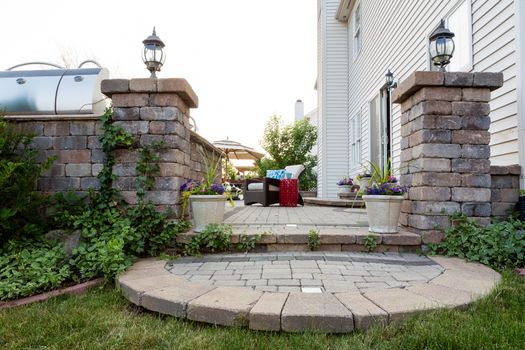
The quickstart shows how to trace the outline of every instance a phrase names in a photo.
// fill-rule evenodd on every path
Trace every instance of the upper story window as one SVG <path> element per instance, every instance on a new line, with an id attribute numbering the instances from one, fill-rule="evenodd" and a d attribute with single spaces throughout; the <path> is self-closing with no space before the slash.
<path id="1" fill-rule="evenodd" d="M 455 34 L 454 40 L 455 48 L 453 56 L 449 65 L 446 67 L 447 71 L 462 71 L 467 72 L 472 69 L 472 29 L 471 6 L 471 1 L 461 0 L 448 15 L 444 18 L 447 28 Z M 439 68 L 433 65 L 429 56 L 430 66 L 431 70 L 438 70 Z"/>
<path id="2" fill-rule="evenodd" d="M 352 18 L 353 18 L 353 54 L 354 60 L 358 56 L 361 51 L 362 45 L 362 37 L 361 14 L 361 6 L 359 3 L 355 8 Z"/>

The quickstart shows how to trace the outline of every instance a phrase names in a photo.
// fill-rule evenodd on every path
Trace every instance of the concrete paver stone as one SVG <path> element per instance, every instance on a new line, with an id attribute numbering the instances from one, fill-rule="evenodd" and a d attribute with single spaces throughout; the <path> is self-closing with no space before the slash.
<path id="1" fill-rule="evenodd" d="M 379 324 L 386 326 L 388 322 L 388 313 L 380 308 L 369 300 L 361 295 L 360 293 L 353 292 L 351 293 L 336 293 L 335 296 L 344 306 L 350 310 L 353 316 L 355 329 L 364 330 L 370 328 L 372 325 Z"/>
<path id="2" fill-rule="evenodd" d="M 348 309 L 336 298 L 331 294 L 327 293 L 317 294 L 291 293 L 288 298 L 284 306 L 282 313 L 281 324 L 282 330 L 292 332 L 302 332 L 307 331 L 337 333 L 343 333 L 353 331 L 353 322 L 352 315 Z"/>
<path id="3" fill-rule="evenodd" d="M 230 326 L 236 324 L 246 324 L 248 313 L 262 295 L 263 293 L 249 288 L 229 287 L 219 287 L 189 302 L 187 312 L 187 318 L 192 320 L 221 325 L 225 325 Z"/>
<path id="4" fill-rule="evenodd" d="M 410 314 L 416 312 L 444 306 L 444 305 L 428 299 L 420 295 L 408 291 L 404 289 L 399 289 L 395 288 L 393 289 L 385 289 L 377 291 L 369 291 L 364 293 L 365 297 L 370 300 L 388 313 L 390 321 L 400 321 Z"/>
<path id="5" fill-rule="evenodd" d="M 178 317 L 186 317 L 187 304 L 192 300 L 212 290 L 217 287 L 206 284 L 187 282 L 175 286 L 158 289 L 146 292 L 142 295 L 141 304 L 144 308 L 153 311 Z"/>
<path id="6" fill-rule="evenodd" d="M 265 293 L 258 301 L 249 313 L 249 328 L 256 330 L 279 331 L 281 328 L 281 312 L 289 293 Z"/>

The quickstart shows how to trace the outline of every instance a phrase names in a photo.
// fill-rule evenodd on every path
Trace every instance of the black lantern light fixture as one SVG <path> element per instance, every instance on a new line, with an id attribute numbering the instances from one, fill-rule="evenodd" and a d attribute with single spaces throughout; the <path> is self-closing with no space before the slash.
<path id="1" fill-rule="evenodd" d="M 454 52 L 455 46 L 453 38 L 456 35 L 445 27 L 445 21 L 441 20 L 440 24 L 432 34 L 429 38 L 429 50 L 432 61 L 434 65 L 440 68 L 440 71 L 445 71 L 445 66 L 449 64 Z"/>
<path id="2" fill-rule="evenodd" d="M 387 88 L 390 92 L 390 90 L 397 87 L 397 82 L 394 81 L 394 76 L 392 72 L 388 68 L 386 75 L 385 73 L 386 83 Z"/>
<path id="3" fill-rule="evenodd" d="M 165 55 L 163 51 L 164 46 L 165 46 L 161 39 L 156 35 L 155 27 L 154 26 L 152 35 L 148 36 L 143 42 L 144 46 L 142 56 L 143 61 L 148 69 L 151 73 L 151 78 L 156 78 L 156 72 L 159 72 L 164 63 L 165 59 Z"/>

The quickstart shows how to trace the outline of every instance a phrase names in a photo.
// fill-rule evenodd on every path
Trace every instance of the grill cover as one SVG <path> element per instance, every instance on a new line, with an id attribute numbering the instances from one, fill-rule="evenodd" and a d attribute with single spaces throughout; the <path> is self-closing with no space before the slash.
<path id="1" fill-rule="evenodd" d="M 100 90 L 100 84 L 103 79 L 108 79 L 110 73 L 104 68 L 79 68 L 73 69 L 28 70 L 0 72 L 0 110 L 7 115 L 75 115 L 94 114 L 99 115 L 103 114 L 106 105 L 104 101 L 105 97 Z"/>

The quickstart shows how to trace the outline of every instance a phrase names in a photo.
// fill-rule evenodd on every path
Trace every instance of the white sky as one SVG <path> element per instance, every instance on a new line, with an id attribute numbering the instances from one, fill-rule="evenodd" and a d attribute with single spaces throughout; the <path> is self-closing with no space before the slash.
<path id="1" fill-rule="evenodd" d="M 293 121 L 295 100 L 302 99 L 307 113 L 317 105 L 314 87 L 316 75 L 316 0 L 231 0 L 111 1 L 7 0 L 2 2 L 0 26 L 0 70 L 28 61 L 46 61 L 62 64 L 61 55 L 66 54 L 77 63 L 93 58 L 109 69 L 112 78 L 149 77 L 141 58 L 142 40 L 151 34 L 152 26 L 156 26 L 158 36 L 165 42 L 166 62 L 158 77 L 182 77 L 187 79 L 199 97 L 200 107 L 191 113 L 197 122 L 200 133 L 211 141 L 222 139 L 226 137 L 260 149 L 259 143 L 265 123 L 271 114 L 281 114 L 287 122 Z"/>

